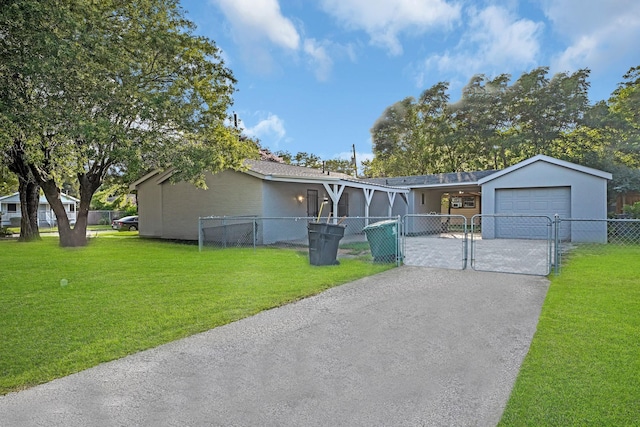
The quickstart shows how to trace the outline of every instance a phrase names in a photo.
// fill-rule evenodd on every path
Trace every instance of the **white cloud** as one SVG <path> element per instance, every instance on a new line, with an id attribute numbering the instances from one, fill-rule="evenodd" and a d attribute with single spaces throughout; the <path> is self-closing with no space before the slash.
<path id="1" fill-rule="evenodd" d="M 281 14 L 280 6 L 277 0 L 213 0 L 220 8 L 231 24 L 233 33 L 235 38 L 244 42 L 257 42 L 266 38 L 271 42 L 286 49 L 297 50 L 300 43 L 300 37 L 293 23 Z"/>
<path id="2" fill-rule="evenodd" d="M 344 46 L 325 40 L 319 41 L 314 38 L 303 39 L 302 35 L 296 28 L 292 20 L 284 16 L 281 11 L 278 0 L 209 0 L 218 6 L 230 23 L 232 36 L 241 49 L 245 60 L 257 72 L 268 74 L 276 66 L 269 45 L 273 44 L 281 48 L 287 53 L 293 54 L 296 60 L 296 55 L 302 54 L 311 70 L 319 81 L 327 81 L 333 67 L 333 60 L 330 54 L 345 55 L 353 60 L 354 55 L 352 46 Z"/>
<path id="3" fill-rule="evenodd" d="M 327 52 L 326 46 L 318 42 L 312 38 L 305 39 L 303 48 L 308 57 L 308 63 L 310 67 L 319 81 L 327 81 L 333 65 L 333 61 Z"/>
<path id="4" fill-rule="evenodd" d="M 257 124 L 251 127 L 246 127 L 243 121 L 241 126 L 246 135 L 260 139 L 263 145 L 277 148 L 279 143 L 286 137 L 285 122 L 276 115 L 271 113 L 267 113 L 265 118 L 263 113 L 263 118 L 259 120 Z"/>
<path id="5" fill-rule="evenodd" d="M 490 6 L 481 10 L 471 8 L 468 12 L 468 24 L 457 46 L 452 50 L 426 58 L 422 66 L 418 66 L 414 73 L 417 86 L 422 87 L 427 75 L 434 69 L 442 73 L 456 73 L 467 76 L 479 73 L 486 73 L 503 72 L 514 69 L 519 69 L 536 64 L 540 51 L 540 39 L 544 24 L 525 19 L 520 19 L 506 9 L 498 6 Z"/>
<path id="6" fill-rule="evenodd" d="M 539 38 L 544 25 L 527 19 L 518 19 L 504 8 L 490 6 L 471 18 L 469 31 L 467 35 L 471 44 L 476 45 L 485 62 L 492 64 L 500 64 L 513 63 L 527 65 L 535 63 L 540 50 Z"/>
<path id="7" fill-rule="evenodd" d="M 640 37 L 640 2 L 633 0 L 610 0 L 606 2 L 598 0 L 544 0 L 543 9 L 559 38 L 567 41 L 568 46 L 561 52 L 554 56 L 552 68 L 559 71 L 572 71 L 579 68 L 588 67 L 596 71 L 610 68 L 618 70 L 620 66 L 627 67 L 637 65 L 638 57 L 637 41 Z M 631 58 L 636 59 L 634 63 L 621 63 Z"/>
<path id="8" fill-rule="evenodd" d="M 225 16 L 230 26 L 230 32 L 236 44 L 240 46 L 243 59 L 255 73 L 268 74 L 278 65 L 272 56 L 269 45 L 275 45 L 281 48 L 286 52 L 295 52 L 299 50 L 301 37 L 291 20 L 283 16 L 277 0 L 209 0 L 217 5 Z"/>
<path id="9" fill-rule="evenodd" d="M 460 6 L 456 4 L 450 4 L 443 0 L 424 0 L 420 1 L 412 0 L 322 0 L 322 8 L 329 14 L 333 16 L 349 29 L 364 30 L 369 35 L 372 44 L 386 48 L 390 54 L 397 55 L 403 52 L 402 46 L 398 38 L 400 33 L 421 34 L 435 28 L 448 28 L 460 18 Z"/>

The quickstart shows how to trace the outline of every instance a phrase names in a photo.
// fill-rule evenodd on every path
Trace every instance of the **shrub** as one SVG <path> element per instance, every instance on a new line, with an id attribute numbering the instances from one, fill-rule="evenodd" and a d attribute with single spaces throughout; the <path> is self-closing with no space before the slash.
<path id="1" fill-rule="evenodd" d="M 629 215 L 631 219 L 632 218 L 636 219 L 640 219 L 640 202 L 637 202 L 632 205 L 624 205 L 623 210 L 624 214 Z"/>

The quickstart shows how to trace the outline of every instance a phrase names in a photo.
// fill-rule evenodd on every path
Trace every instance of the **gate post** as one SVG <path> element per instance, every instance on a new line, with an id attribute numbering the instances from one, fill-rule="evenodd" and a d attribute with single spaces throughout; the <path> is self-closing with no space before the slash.
<path id="1" fill-rule="evenodd" d="M 559 237 L 560 219 L 559 214 L 555 214 L 554 217 L 554 272 L 555 276 L 559 274 L 559 264 L 560 260 L 559 249 L 560 245 L 559 244 Z"/>
<path id="2" fill-rule="evenodd" d="M 467 226 L 468 228 L 467 219 L 465 216 L 464 220 L 463 231 L 464 229 L 463 236 L 463 249 L 464 253 L 463 254 L 463 270 L 467 270 L 468 260 L 468 233 Z"/>

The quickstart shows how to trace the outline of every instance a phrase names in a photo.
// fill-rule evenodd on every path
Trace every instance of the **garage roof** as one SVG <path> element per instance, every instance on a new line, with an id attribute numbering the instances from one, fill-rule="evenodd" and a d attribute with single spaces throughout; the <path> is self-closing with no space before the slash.
<path id="1" fill-rule="evenodd" d="M 537 155 L 507 168 L 480 179 L 478 183 L 480 186 L 492 180 L 500 177 L 527 166 L 536 162 L 545 162 L 569 169 L 596 176 L 604 179 L 611 180 L 612 178 L 612 174 L 607 172 L 579 165 L 570 162 L 543 155 Z"/>

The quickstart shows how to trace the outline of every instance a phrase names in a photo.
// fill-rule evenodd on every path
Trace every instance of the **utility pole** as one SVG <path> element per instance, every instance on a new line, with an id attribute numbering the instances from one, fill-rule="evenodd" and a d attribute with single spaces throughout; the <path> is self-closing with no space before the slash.
<path id="1" fill-rule="evenodd" d="M 355 144 L 352 144 L 352 149 L 353 153 L 352 160 L 353 164 L 354 172 L 353 174 L 356 179 L 357 177 L 357 168 L 356 153 Z"/>

